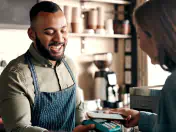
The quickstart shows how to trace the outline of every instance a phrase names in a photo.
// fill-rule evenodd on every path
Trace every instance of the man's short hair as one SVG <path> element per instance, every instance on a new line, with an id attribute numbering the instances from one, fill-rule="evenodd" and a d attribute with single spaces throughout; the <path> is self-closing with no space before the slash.
<path id="1" fill-rule="evenodd" d="M 30 22 L 32 26 L 33 22 L 36 18 L 39 12 L 45 12 L 54 13 L 60 10 L 61 11 L 62 11 L 60 7 L 56 3 L 49 1 L 44 1 L 40 2 L 36 4 L 31 8 L 30 13 Z"/>

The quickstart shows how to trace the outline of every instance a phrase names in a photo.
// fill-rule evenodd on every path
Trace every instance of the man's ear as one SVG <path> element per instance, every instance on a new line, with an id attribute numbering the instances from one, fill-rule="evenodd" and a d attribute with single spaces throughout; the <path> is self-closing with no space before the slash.
<path id="1" fill-rule="evenodd" d="M 36 37 L 35 33 L 31 27 L 29 28 L 28 29 L 28 35 L 30 39 L 34 42 L 36 38 Z"/>

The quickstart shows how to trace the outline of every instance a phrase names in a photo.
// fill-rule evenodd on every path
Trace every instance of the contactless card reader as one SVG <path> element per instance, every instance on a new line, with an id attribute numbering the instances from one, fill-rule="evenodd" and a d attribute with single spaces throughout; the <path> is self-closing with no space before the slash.
<path id="1" fill-rule="evenodd" d="M 122 132 L 121 125 L 114 121 L 107 120 L 101 119 L 88 119 L 90 120 L 85 120 L 81 123 L 84 125 L 92 124 L 96 124 L 95 125 L 96 128 L 94 128 L 100 132 Z"/>

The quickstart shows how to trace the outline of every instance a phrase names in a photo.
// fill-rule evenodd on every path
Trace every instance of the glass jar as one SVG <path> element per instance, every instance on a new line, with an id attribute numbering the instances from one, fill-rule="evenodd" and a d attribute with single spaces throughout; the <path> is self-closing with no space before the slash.
<path id="1" fill-rule="evenodd" d="M 114 30 L 114 33 L 117 34 L 122 34 L 122 21 L 118 20 L 114 20 L 113 26 Z"/>
<path id="2" fill-rule="evenodd" d="M 131 33 L 131 29 L 130 22 L 129 20 L 124 20 L 122 23 L 122 34 L 123 34 L 127 35 Z"/>

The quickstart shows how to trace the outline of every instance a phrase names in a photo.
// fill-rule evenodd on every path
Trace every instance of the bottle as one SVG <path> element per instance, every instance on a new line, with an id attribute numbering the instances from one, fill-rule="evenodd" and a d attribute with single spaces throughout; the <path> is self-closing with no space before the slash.
<path id="1" fill-rule="evenodd" d="M 131 29 L 130 22 L 129 20 L 124 20 L 122 24 L 122 34 L 123 34 L 127 35 L 131 33 Z"/>

